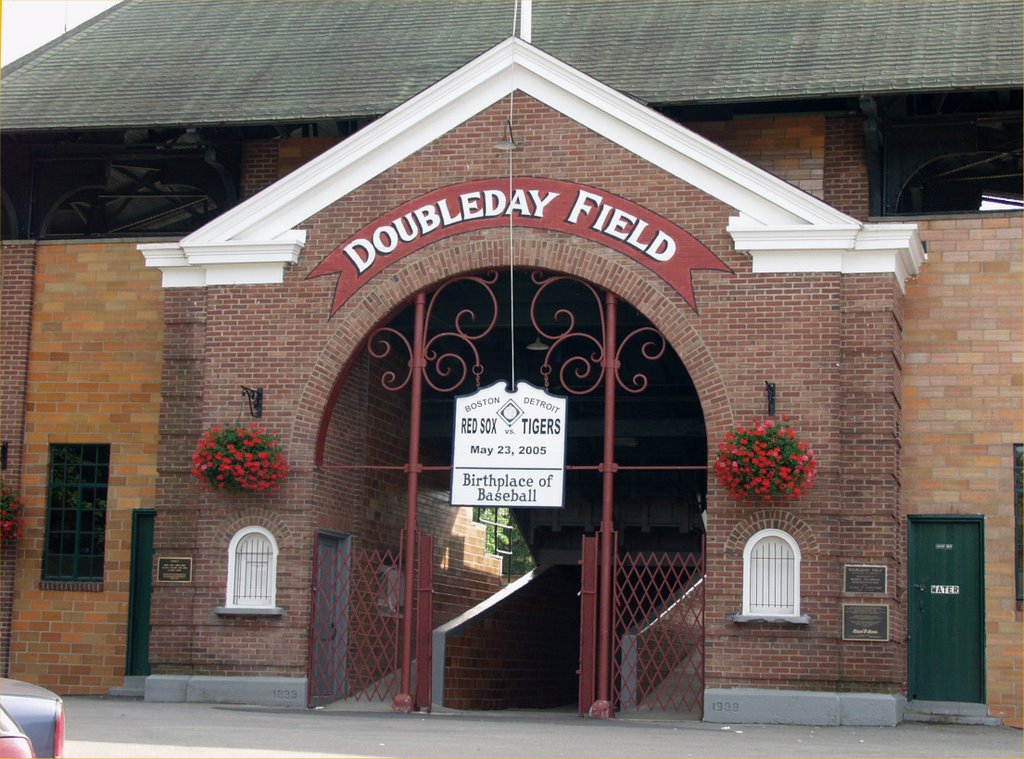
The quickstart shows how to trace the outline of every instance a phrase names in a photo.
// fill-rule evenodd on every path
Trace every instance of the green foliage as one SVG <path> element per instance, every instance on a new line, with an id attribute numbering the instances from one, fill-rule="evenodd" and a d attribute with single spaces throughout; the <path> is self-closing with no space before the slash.
<path id="1" fill-rule="evenodd" d="M 503 562 L 502 573 L 507 577 L 517 577 L 527 573 L 535 566 L 533 558 L 509 509 L 504 507 L 474 508 L 474 520 L 486 526 L 485 549 L 487 554 L 500 556 Z"/>

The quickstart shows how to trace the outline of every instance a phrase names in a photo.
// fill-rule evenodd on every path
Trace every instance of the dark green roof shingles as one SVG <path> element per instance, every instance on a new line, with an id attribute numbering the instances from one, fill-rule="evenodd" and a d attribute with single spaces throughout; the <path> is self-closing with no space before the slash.
<path id="1" fill-rule="evenodd" d="M 567 3 L 560 27 L 542 31 L 540 44 L 592 76 L 645 101 L 657 103 L 791 99 L 836 95 L 1020 86 L 1022 76 L 1020 2 L 905 0 L 717 0 L 681 2 L 600 2 L 601 14 L 592 14 L 593 3 Z"/>
<path id="2" fill-rule="evenodd" d="M 0 127 L 6 130 L 69 129 L 307 121 L 376 115 L 391 109 L 512 34 L 512 0 L 126 0 L 121 5 L 5 69 L 0 84 Z M 872 93 L 1013 87 L 1021 85 L 1021 3 L 1014 0 L 613 0 L 535 0 L 532 43 L 622 92 L 649 103 L 688 103 L 801 98 Z"/>

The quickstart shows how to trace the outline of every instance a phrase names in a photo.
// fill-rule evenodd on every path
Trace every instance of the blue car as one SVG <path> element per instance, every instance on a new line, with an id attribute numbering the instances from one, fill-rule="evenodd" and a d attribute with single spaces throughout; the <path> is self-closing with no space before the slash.
<path id="1" fill-rule="evenodd" d="M 63 701 L 56 694 L 42 687 L 16 680 L 0 678 L 0 707 L 14 720 L 31 742 L 36 757 L 62 757 L 64 750 L 65 720 Z"/>

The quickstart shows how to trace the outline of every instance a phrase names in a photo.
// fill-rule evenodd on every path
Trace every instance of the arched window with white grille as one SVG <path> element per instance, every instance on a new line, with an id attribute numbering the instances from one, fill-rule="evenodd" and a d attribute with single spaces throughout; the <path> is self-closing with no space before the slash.
<path id="1" fill-rule="evenodd" d="M 229 547 L 227 592 L 225 606 L 229 608 L 274 608 L 276 601 L 276 571 L 278 547 L 273 535 L 265 529 L 257 526 L 249 526 L 238 531 L 231 540 Z"/>
<path id="2" fill-rule="evenodd" d="M 752 536 L 744 548 L 743 616 L 788 618 L 800 616 L 800 550 L 796 542 L 789 534 L 777 529 L 765 529 Z"/>

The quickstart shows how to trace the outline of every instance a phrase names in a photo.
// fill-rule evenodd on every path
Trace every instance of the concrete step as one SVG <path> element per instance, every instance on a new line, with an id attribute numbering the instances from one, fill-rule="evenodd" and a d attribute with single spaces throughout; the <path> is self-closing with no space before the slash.
<path id="1" fill-rule="evenodd" d="M 996 726 L 1003 724 L 1000 719 L 988 716 L 987 705 L 975 703 L 916 700 L 907 702 L 903 716 L 903 721 L 948 724 Z"/>
<path id="2" fill-rule="evenodd" d="M 125 676 L 123 685 L 118 687 L 112 688 L 108 691 L 108 695 L 113 697 L 132 698 L 144 698 L 146 676 Z"/>

